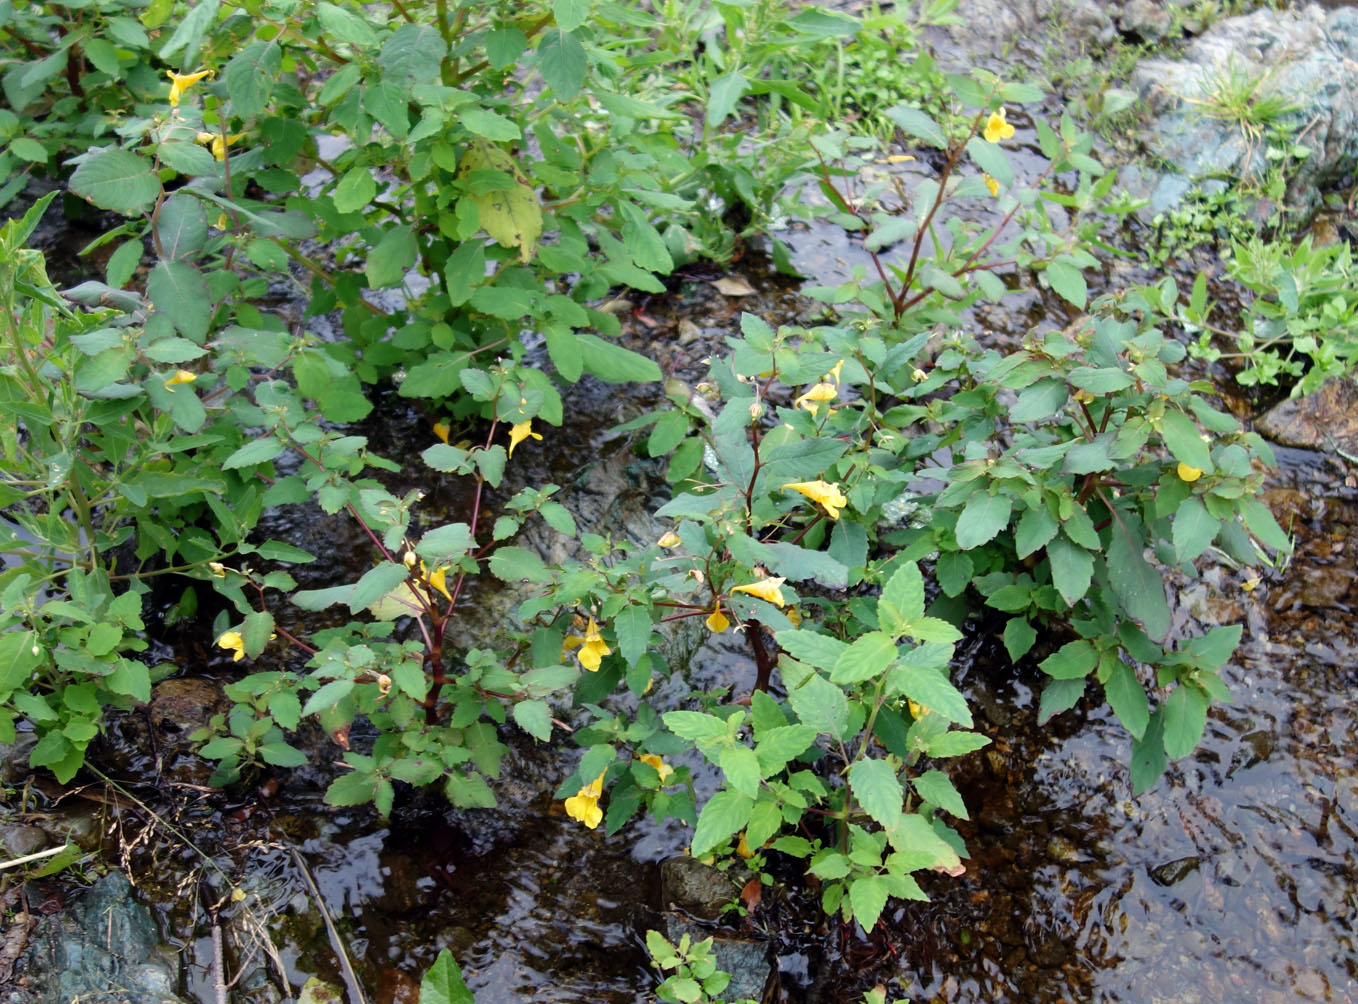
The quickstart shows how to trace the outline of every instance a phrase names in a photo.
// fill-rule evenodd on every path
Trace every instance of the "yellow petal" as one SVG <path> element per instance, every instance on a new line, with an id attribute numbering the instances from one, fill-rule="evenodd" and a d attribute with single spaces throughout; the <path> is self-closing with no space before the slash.
<path id="1" fill-rule="evenodd" d="M 540 440 L 544 437 L 532 431 L 531 420 L 511 425 L 508 453 L 511 457 L 516 446 L 529 437 Z"/>
<path id="2" fill-rule="evenodd" d="M 240 661 L 245 657 L 242 633 L 231 631 L 222 634 L 217 641 L 217 645 L 225 650 L 233 652 L 233 661 Z"/>
<path id="3" fill-rule="evenodd" d="M 445 444 L 449 442 L 450 426 L 447 422 L 439 422 L 432 425 L 432 430 L 436 436 Z"/>
<path id="4" fill-rule="evenodd" d="M 743 858 L 748 859 L 754 856 L 754 852 L 748 845 L 745 831 L 742 830 L 736 851 L 737 854 Z"/>
<path id="5" fill-rule="evenodd" d="M 597 796 L 588 795 L 585 789 L 581 789 L 581 793 L 566 799 L 564 803 L 565 810 L 569 816 L 581 822 L 589 829 L 596 829 L 604 816 L 597 803 Z"/>
<path id="6" fill-rule="evenodd" d="M 1000 186 L 998 180 L 987 173 L 982 172 L 982 179 L 993 198 L 998 195 Z"/>
<path id="7" fill-rule="evenodd" d="M 191 371 L 180 369 L 172 376 L 162 383 L 167 390 L 174 386 L 184 384 L 193 383 L 196 379 L 197 374 Z"/>
<path id="8" fill-rule="evenodd" d="M 744 593 L 766 601 L 782 607 L 786 604 L 780 588 L 785 581 L 785 577 L 770 577 L 751 583 L 730 588 L 731 593 Z"/>
<path id="9" fill-rule="evenodd" d="M 681 539 L 677 533 L 672 530 L 665 533 L 658 541 L 658 546 L 665 548 L 672 548 L 677 546 L 682 543 Z"/>
<path id="10" fill-rule="evenodd" d="M 988 116 L 984 129 L 984 137 L 988 142 L 995 143 L 1013 136 L 1015 132 L 1014 126 L 1008 123 L 1006 117 L 1006 109 L 1002 107 Z"/>
<path id="11" fill-rule="evenodd" d="M 841 509 L 847 506 L 848 500 L 842 493 L 838 485 L 820 480 L 807 482 L 789 483 L 781 485 L 782 490 L 791 490 L 796 491 L 824 507 L 831 518 L 837 520 Z"/>
<path id="12" fill-rule="evenodd" d="M 642 754 L 639 758 L 642 762 L 646 763 L 653 767 L 658 773 L 660 782 L 663 784 L 668 777 L 674 773 L 673 769 L 670 765 L 666 764 L 660 756 L 652 754 Z"/>
<path id="13" fill-rule="evenodd" d="M 452 598 L 446 586 L 446 576 L 447 566 L 442 566 L 427 576 L 427 581 L 429 585 L 438 591 L 451 602 Z"/>
<path id="14" fill-rule="evenodd" d="M 591 672 L 598 672 L 603 658 L 612 652 L 604 641 L 594 618 L 591 615 L 578 656 L 581 666 Z"/>
<path id="15" fill-rule="evenodd" d="M 212 70 L 204 70 L 196 73 L 186 74 L 180 74 L 173 71 L 167 71 L 167 76 L 171 79 L 172 84 L 168 99 L 169 103 L 172 107 L 177 107 L 184 92 L 194 84 L 211 74 Z"/>
<path id="16" fill-rule="evenodd" d="M 1184 481 L 1189 483 L 1194 482 L 1202 476 L 1203 472 L 1202 470 L 1179 461 L 1177 468 L 1177 473 L 1179 478 Z"/>
<path id="17" fill-rule="evenodd" d="M 730 621 L 724 614 L 718 605 L 706 619 L 705 622 L 710 631 L 716 634 L 724 632 L 730 625 Z"/>

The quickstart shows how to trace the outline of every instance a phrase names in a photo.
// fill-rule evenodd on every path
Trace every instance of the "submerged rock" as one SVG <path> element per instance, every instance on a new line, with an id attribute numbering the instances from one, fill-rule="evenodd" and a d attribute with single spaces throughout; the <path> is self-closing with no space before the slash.
<path id="1" fill-rule="evenodd" d="M 1324 452 L 1339 451 L 1350 456 L 1358 455 L 1358 384 L 1352 378 L 1334 378 L 1327 381 L 1313 394 L 1283 401 L 1271 409 L 1254 424 L 1258 432 L 1281 445 L 1317 450 Z"/>
<path id="2" fill-rule="evenodd" d="M 122 873 L 113 872 L 98 881 L 65 913 L 42 917 L 30 936 L 30 947 L 23 971 L 28 975 L 28 988 L 40 1004 L 66 1004 L 77 999 L 84 1004 L 175 1004 L 179 978 L 174 968 L 156 956 L 159 934 L 150 910 L 135 899 L 131 885 Z"/>
<path id="3" fill-rule="evenodd" d="M 1182 59 L 1143 60 L 1131 79 L 1148 116 L 1146 143 L 1149 154 L 1169 165 L 1169 170 L 1153 171 L 1132 166 L 1123 169 L 1121 180 L 1130 191 L 1150 199 L 1146 217 L 1172 209 L 1195 183 L 1210 191 L 1240 180 L 1262 180 L 1268 165 L 1269 130 L 1279 129 L 1291 143 L 1307 146 L 1311 155 L 1297 167 L 1288 194 L 1289 203 L 1305 212 L 1316 208 L 1324 185 L 1335 182 L 1358 165 L 1358 10 L 1345 8 L 1327 12 L 1314 5 L 1297 9 L 1267 10 L 1222 20 L 1188 45 Z"/>

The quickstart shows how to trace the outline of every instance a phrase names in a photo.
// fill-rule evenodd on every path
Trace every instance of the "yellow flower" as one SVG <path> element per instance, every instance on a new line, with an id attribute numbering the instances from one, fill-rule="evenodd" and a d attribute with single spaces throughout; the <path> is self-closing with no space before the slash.
<path id="1" fill-rule="evenodd" d="M 674 773 L 673 769 L 670 765 L 666 764 L 660 756 L 652 754 L 642 754 L 639 758 L 641 761 L 653 767 L 657 772 L 659 776 L 659 781 L 663 785 L 668 777 Z"/>
<path id="2" fill-rule="evenodd" d="M 445 444 L 449 442 L 450 426 L 447 422 L 437 422 L 432 427 L 433 433 Z"/>
<path id="3" fill-rule="evenodd" d="M 920 368 L 913 368 L 911 375 L 912 382 L 921 383 L 928 379 L 928 373 L 924 370 Z"/>
<path id="4" fill-rule="evenodd" d="M 672 548 L 678 546 L 682 541 L 678 534 L 674 530 L 669 530 L 657 541 L 659 547 L 666 548 Z"/>
<path id="5" fill-rule="evenodd" d="M 815 384 L 802 395 L 794 400 L 794 407 L 808 411 L 815 417 L 819 417 L 819 409 L 823 403 L 836 400 L 838 395 L 838 388 L 831 382 L 820 382 Z M 835 409 L 830 409 L 832 415 Z"/>
<path id="6" fill-rule="evenodd" d="M 1006 110 L 1002 105 L 996 112 L 992 112 L 987 118 L 983 134 L 986 141 L 997 144 L 1000 140 L 1011 138 L 1015 133 L 1015 127 L 1008 123 L 1006 117 Z"/>
<path id="7" fill-rule="evenodd" d="M 180 74 L 173 71 L 165 71 L 172 82 L 168 100 L 171 107 L 178 107 L 182 95 L 190 87 L 202 79 L 211 75 L 211 69 L 188 74 Z"/>
<path id="8" fill-rule="evenodd" d="M 781 608 L 786 604 L 780 588 L 785 581 L 785 577 L 770 577 L 748 584 L 732 587 L 730 593 L 744 593 L 772 603 Z"/>
<path id="9" fill-rule="evenodd" d="M 213 156 L 219 161 L 225 161 L 227 154 L 230 145 L 237 142 L 243 138 L 245 134 L 233 134 L 226 136 L 220 133 L 212 133 L 200 131 L 195 136 L 197 142 L 209 144 Z"/>
<path id="10" fill-rule="evenodd" d="M 887 163 L 892 164 L 914 161 L 916 158 L 910 155 L 903 155 L 897 154 L 895 155 L 889 155 L 885 158 Z"/>
<path id="11" fill-rule="evenodd" d="M 753 857 L 755 852 L 749 847 L 746 837 L 746 833 L 742 829 L 736 851 L 738 855 L 745 859 Z"/>
<path id="12" fill-rule="evenodd" d="M 1202 476 L 1202 470 L 1179 461 L 1177 468 L 1177 473 L 1179 478 L 1184 481 L 1189 483 L 1194 482 Z"/>
<path id="13" fill-rule="evenodd" d="M 162 383 L 167 390 L 174 386 L 179 385 L 193 383 L 196 379 L 197 374 L 191 371 L 180 369 L 172 376 Z"/>
<path id="14" fill-rule="evenodd" d="M 823 376 L 822 380 L 836 384 L 840 383 L 841 379 L 841 371 L 845 360 L 841 359 Z"/>
<path id="15" fill-rule="evenodd" d="M 584 636 L 569 635 L 565 638 L 564 649 L 569 650 L 579 646 L 578 658 L 582 667 L 591 672 L 598 672 L 603 657 L 609 655 L 611 651 L 603 639 L 595 619 L 591 616 Z"/>
<path id="16" fill-rule="evenodd" d="M 597 828 L 603 818 L 603 813 L 597 803 L 602 794 L 602 784 L 606 770 L 593 781 L 580 789 L 575 796 L 565 799 L 564 806 L 567 814 L 591 829 Z"/>
<path id="17" fill-rule="evenodd" d="M 839 517 L 839 510 L 847 506 L 848 500 L 842 493 L 838 485 L 819 480 L 807 482 L 788 483 L 781 486 L 781 490 L 794 490 L 823 506 L 830 517 L 836 521 Z"/>
<path id="18" fill-rule="evenodd" d="M 930 709 L 912 700 L 908 700 L 908 705 L 911 715 L 914 720 L 918 720 L 932 713 Z"/>
<path id="19" fill-rule="evenodd" d="M 513 451 L 517 445 L 530 437 L 539 440 L 543 438 L 540 434 L 533 432 L 531 426 L 531 419 L 520 423 L 513 424 L 510 430 L 510 441 L 508 451 L 508 455 L 512 457 Z"/>
<path id="20" fill-rule="evenodd" d="M 208 566 L 212 575 L 218 578 L 225 578 L 227 574 L 227 570 L 223 563 L 213 561 L 208 563 Z"/>
<path id="21" fill-rule="evenodd" d="M 217 645 L 226 650 L 234 652 L 233 661 L 241 661 L 245 655 L 243 637 L 239 632 L 231 631 L 222 634 L 217 641 Z"/>
<path id="22" fill-rule="evenodd" d="M 452 598 L 446 586 L 446 576 L 447 566 L 442 566 L 428 573 L 422 561 L 421 563 L 421 571 L 425 576 L 427 583 L 443 595 L 451 602 Z"/>
<path id="23" fill-rule="evenodd" d="M 793 625 L 795 627 L 799 627 L 802 621 L 802 616 L 796 607 L 786 609 L 786 615 L 788 619 Z"/>
<path id="24" fill-rule="evenodd" d="M 1075 401 L 1082 404 L 1091 404 L 1094 400 L 1094 395 L 1085 388 L 1078 388 L 1073 395 Z"/>
<path id="25" fill-rule="evenodd" d="M 706 619 L 705 622 L 710 631 L 716 634 L 724 632 L 730 625 L 730 621 L 724 614 L 721 609 L 720 604 L 718 604 Z"/>
<path id="26" fill-rule="evenodd" d="M 1246 592 L 1252 592 L 1259 586 L 1262 580 L 1259 575 L 1254 575 L 1241 582 L 1241 589 Z"/>
<path id="27" fill-rule="evenodd" d="M 1000 187 L 999 182 L 993 177 L 987 173 L 982 172 L 982 179 L 993 198 L 998 196 Z"/>

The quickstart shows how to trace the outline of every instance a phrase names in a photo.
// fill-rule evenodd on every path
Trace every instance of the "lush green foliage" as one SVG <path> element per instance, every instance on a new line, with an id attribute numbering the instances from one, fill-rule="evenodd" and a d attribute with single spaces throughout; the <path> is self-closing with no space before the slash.
<path id="1" fill-rule="evenodd" d="M 177 613 L 191 615 L 208 587 L 226 604 L 213 636 L 237 661 L 272 660 L 227 688 L 234 705 L 203 732 L 224 784 L 251 766 L 304 763 L 290 736 L 312 719 L 345 750 L 328 802 L 393 808 L 398 784 L 439 787 L 455 805 L 491 806 L 510 727 L 546 743 L 562 736 L 561 707 L 581 706 L 579 768 L 558 789 L 570 816 L 613 833 L 641 810 L 694 823 L 693 854 L 769 849 L 804 859 L 828 910 L 873 927 L 889 898 L 922 898 L 916 872 L 956 872 L 966 851 L 945 820 L 968 812 L 940 763 L 985 745 L 948 670 L 964 630 L 998 635 L 1013 660 L 1036 660 L 1047 677 L 1043 714 L 1070 709 L 1087 691 L 1107 701 L 1135 739 L 1131 778 L 1139 791 L 1198 742 L 1239 629 L 1174 641 L 1160 564 L 1188 574 L 1210 549 L 1251 564 L 1289 543 L 1256 495 L 1268 449 L 1171 372 L 1185 350 L 1159 327 L 1177 308 L 1172 283 L 1091 299 L 1085 279 L 1105 216 L 1128 211 L 1073 119 L 1031 124 L 1045 167 L 1034 178 L 1010 163 L 1008 111 L 1042 100 L 1036 88 L 983 75 L 943 77 L 927 60 L 903 63 L 899 92 L 929 99 L 884 110 L 901 143 L 937 166 L 912 178 L 860 181 L 870 138 L 825 128 L 829 107 L 804 82 L 805 53 L 854 44 L 865 25 L 841 13 L 769 3 L 663 4 L 658 14 L 590 0 L 474 7 L 445 1 L 374 7 L 303 0 L 131 8 L 91 1 L 52 54 L 47 7 L 14 14 L 5 31 L 41 50 L 5 76 L 18 132 L 72 165 L 70 190 L 129 218 L 95 243 L 117 242 L 102 282 L 69 291 L 85 312 L 64 306 L 23 244 L 45 203 L 0 234 L 7 324 L 5 471 L 14 564 L 0 576 L 3 730 L 22 717 L 43 735 L 31 762 L 71 778 L 106 709 L 145 700 L 160 670 L 139 662 L 148 577 L 188 579 Z M 670 405 L 628 423 L 669 466 L 671 534 L 644 544 L 580 529 L 551 484 L 529 485 L 490 511 L 517 446 L 562 422 L 563 387 L 588 375 L 615 382 L 659 379 L 657 363 L 616 343 L 620 323 L 600 302 L 616 286 L 663 293 L 662 275 L 698 254 L 721 260 L 739 239 L 804 206 L 793 182 L 818 185 L 834 222 L 861 236 L 876 269 L 814 294 L 828 305 L 824 325 L 776 328 L 747 313 L 698 387 L 669 383 Z M 752 694 L 700 693 L 680 709 L 647 698 L 671 631 L 699 624 L 744 632 L 758 670 Z M 254 534 L 262 512 L 291 504 L 347 516 L 372 544 L 372 565 L 354 580 L 306 590 L 274 563 L 309 563 L 310 553 Z M 403 468 L 344 426 L 368 415 L 377 384 L 477 430 L 465 443 L 436 443 Z M 1002 298 L 1019 272 L 1088 316 L 1063 330 L 1034 331 L 1007 356 L 969 333 L 968 308 Z M 469 580 L 486 573 L 519 592 L 517 624 L 458 645 L 458 606 Z M 466 477 L 473 502 L 464 519 L 437 518 L 381 477 Z M 575 542 L 572 558 L 551 563 L 514 540 L 535 519 Z M 691 779 L 698 755 L 721 775 L 721 789 L 698 810 Z M 287 606 L 328 613 L 325 628 L 297 637 Z M 378 738 L 350 749 L 350 728 L 362 717 Z M 273 306 L 281 292 L 305 305 L 287 322 Z"/>

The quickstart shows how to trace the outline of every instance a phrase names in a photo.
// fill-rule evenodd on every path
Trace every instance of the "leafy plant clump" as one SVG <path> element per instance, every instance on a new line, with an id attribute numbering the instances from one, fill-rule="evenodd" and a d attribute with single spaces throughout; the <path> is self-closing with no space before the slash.
<path id="1" fill-rule="evenodd" d="M 26 242 L 48 202 L 0 230 L 0 289 L 6 308 L 4 464 L 12 565 L 1 574 L 0 740 L 23 726 L 41 734 L 30 762 L 71 780 L 108 709 L 142 701 L 169 666 L 147 666 L 143 600 L 156 577 L 183 585 L 175 615 L 191 617 L 205 596 L 222 605 L 212 637 L 233 662 L 271 661 L 228 685 L 232 706 L 201 732 L 224 785 L 257 768 L 306 762 L 292 738 L 305 721 L 321 725 L 344 763 L 325 799 L 391 812 L 401 785 L 438 788 L 456 806 L 490 806 L 510 733 L 581 747 L 579 765 L 557 791 L 572 819 L 615 833 L 641 810 L 693 824 L 693 854 L 778 852 L 804 861 L 828 910 L 871 929 L 891 899 L 923 898 L 921 874 L 959 872 L 966 849 L 947 821 L 968 814 L 943 762 L 985 746 L 950 669 L 965 632 L 995 633 L 1015 662 L 1035 661 L 1046 676 L 1044 719 L 1090 697 L 1107 701 L 1134 739 L 1131 780 L 1139 792 L 1198 743 L 1240 629 L 1174 639 L 1161 566 L 1188 574 L 1211 551 L 1254 565 L 1286 552 L 1289 542 L 1257 495 L 1268 448 L 1172 371 L 1186 350 L 1163 333 L 1178 293 L 1157 284 L 1091 300 L 1086 279 L 1106 216 L 1130 211 L 1074 121 L 1025 118 L 1042 92 L 992 75 L 942 76 L 924 60 L 901 69 L 930 99 L 887 108 L 904 156 L 927 156 L 935 172 L 912 184 L 862 179 L 862 138 L 828 127 L 828 104 L 809 89 L 801 55 L 865 30 L 847 14 L 766 4 L 666 5 L 656 14 L 589 0 L 473 7 L 444 0 L 372 8 L 307 0 L 135 7 L 106 0 L 86 6 L 59 53 L 49 52 L 51 7 L 16 13 L 4 43 L 37 46 L 4 76 L 18 130 L 71 167 L 70 190 L 125 218 L 94 243 L 114 246 L 104 277 L 58 296 Z M 695 255 L 719 258 L 801 204 L 808 183 L 830 201 L 831 219 L 861 237 L 875 267 L 836 287 L 811 290 L 828 308 L 823 325 L 775 327 L 747 312 L 695 387 L 670 381 L 668 404 L 627 424 L 668 467 L 670 532 L 638 544 L 605 527 L 583 532 L 549 483 L 509 489 L 514 455 L 562 424 L 566 387 L 587 376 L 614 383 L 659 379 L 656 361 L 617 342 L 622 325 L 601 303 L 617 286 L 664 294 L 664 276 Z M 670 633 L 683 622 L 710 632 L 742 631 L 757 669 L 753 685 L 664 706 L 652 696 Z M 371 546 L 371 565 L 354 579 L 304 590 L 285 568 L 315 560 L 293 544 L 257 539 L 262 513 L 302 505 L 350 520 Z M 1004 297 L 1020 276 L 1087 316 L 1032 332 L 1006 355 L 971 334 L 968 308 Z M 417 464 L 380 457 L 354 429 L 380 384 L 420 403 L 434 428 Z M 486 574 L 519 593 L 514 619 L 493 636 L 466 640 L 458 625 L 471 581 Z M 392 491 L 393 476 L 466 478 L 470 506 L 454 518 L 428 513 L 419 490 Z M 665 947 L 677 1000 L 721 993 L 701 946 Z M 571 542 L 570 559 L 546 561 L 519 534 L 536 519 Z M 1006 151 L 1020 126 L 1032 129 L 1042 169 L 1021 172 Z M 698 807 L 689 750 L 720 775 L 719 791 Z M 280 286 L 299 298 L 295 317 L 274 308 Z M 323 629 L 303 630 L 295 610 L 326 613 Z M 46 130 L 56 108 L 74 125 Z M 350 741 L 360 719 L 377 737 Z"/>

